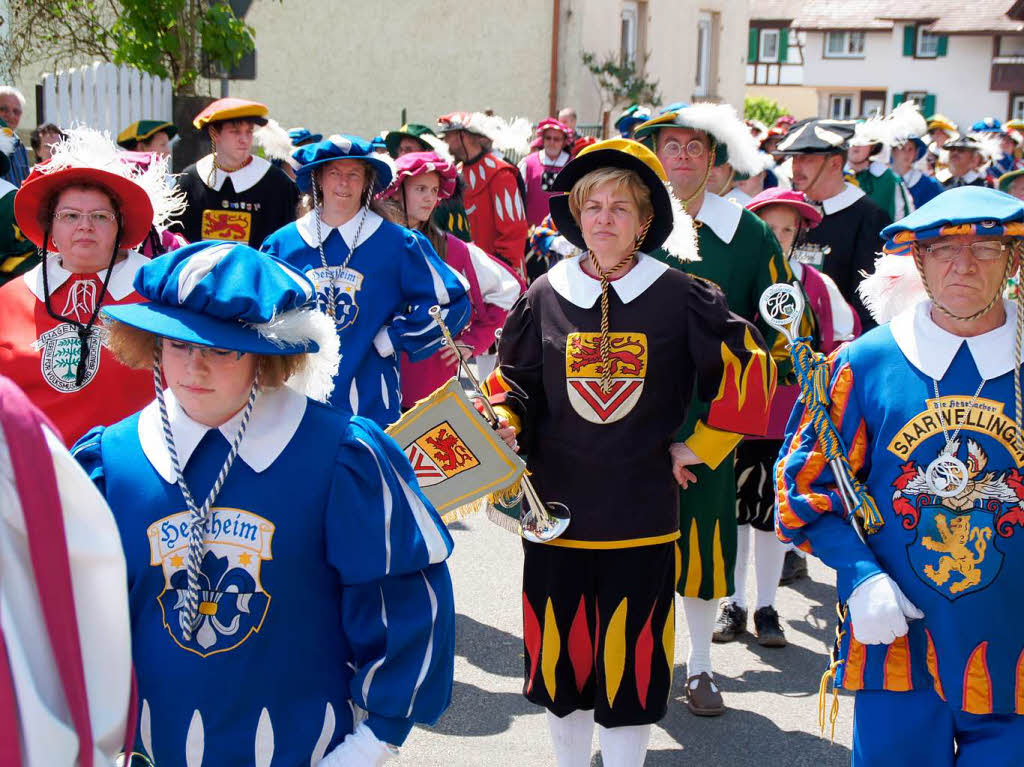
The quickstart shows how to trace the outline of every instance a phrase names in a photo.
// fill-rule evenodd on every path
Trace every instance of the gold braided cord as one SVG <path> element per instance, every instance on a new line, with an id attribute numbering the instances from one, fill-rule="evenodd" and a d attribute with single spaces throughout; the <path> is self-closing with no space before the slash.
<path id="1" fill-rule="evenodd" d="M 1024 242 L 1018 239 L 1009 244 L 1010 253 L 999 290 L 983 309 L 967 317 L 956 316 L 935 299 L 930 287 L 925 279 L 918 242 L 913 242 L 913 256 L 927 295 L 932 302 L 943 314 L 957 321 L 970 321 L 978 318 L 990 311 L 997 301 L 1001 299 L 1012 274 L 1015 261 L 1019 265 L 1024 255 Z M 1024 300 L 1019 289 L 1016 296 L 1017 312 L 1014 351 L 1014 401 L 1016 433 L 1015 441 L 1018 452 L 1024 452 L 1024 417 L 1022 417 L 1022 391 L 1020 370 L 1022 359 L 1022 345 L 1024 345 Z"/>
<path id="2" fill-rule="evenodd" d="M 589 260 L 600 277 L 601 291 L 600 350 L 602 373 L 601 388 L 603 393 L 608 394 L 611 386 L 610 343 L 609 326 L 609 290 L 610 278 L 630 264 L 639 250 L 640 246 L 645 239 L 653 220 L 652 216 L 645 221 L 635 239 L 633 250 L 607 271 L 603 270 L 594 252 L 588 249 Z"/>
<path id="3" fill-rule="evenodd" d="M 217 170 L 219 170 L 227 174 L 235 172 L 247 166 L 252 160 L 252 155 L 248 156 L 242 164 L 237 167 L 233 168 L 224 165 L 219 162 L 217 158 L 216 148 L 216 144 L 212 142 L 212 163 L 210 171 L 207 177 L 206 182 L 209 187 L 213 188 Z"/>

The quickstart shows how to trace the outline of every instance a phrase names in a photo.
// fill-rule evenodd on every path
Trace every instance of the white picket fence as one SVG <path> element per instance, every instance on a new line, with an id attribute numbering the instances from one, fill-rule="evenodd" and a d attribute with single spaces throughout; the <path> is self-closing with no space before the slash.
<path id="1" fill-rule="evenodd" d="M 170 80 L 152 76 L 130 67 L 101 62 L 42 76 L 44 114 L 46 122 L 52 122 L 62 127 L 81 124 L 116 135 L 127 126 L 139 119 L 172 120 L 172 89 Z"/>

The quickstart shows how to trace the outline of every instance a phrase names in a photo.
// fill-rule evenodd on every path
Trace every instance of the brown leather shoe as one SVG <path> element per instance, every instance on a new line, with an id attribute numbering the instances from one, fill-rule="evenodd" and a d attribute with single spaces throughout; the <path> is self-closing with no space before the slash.
<path id="1" fill-rule="evenodd" d="M 686 704 L 691 713 L 698 716 L 718 716 L 724 713 L 725 708 L 722 696 L 708 673 L 703 672 L 698 675 L 692 676 L 687 679 L 686 690 Z"/>

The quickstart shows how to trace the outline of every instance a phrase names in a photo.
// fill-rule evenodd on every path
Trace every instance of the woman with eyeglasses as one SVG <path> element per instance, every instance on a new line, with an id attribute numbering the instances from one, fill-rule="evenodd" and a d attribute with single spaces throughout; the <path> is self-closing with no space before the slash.
<path id="1" fill-rule="evenodd" d="M 139 302 L 133 283 L 137 270 L 148 260 L 133 249 L 149 234 L 154 208 L 140 180 L 143 172 L 124 162 L 117 147 L 99 132 L 84 130 L 70 131 L 67 139 L 54 145 L 51 160 L 36 165 L 14 200 L 17 227 L 41 250 L 42 263 L 0 288 L 0 367 L 54 423 L 69 446 L 94 425 L 112 423 L 143 407 L 151 397 L 151 386 L 146 374 L 123 367 L 106 349 L 104 330 L 96 323 L 102 306 Z"/>

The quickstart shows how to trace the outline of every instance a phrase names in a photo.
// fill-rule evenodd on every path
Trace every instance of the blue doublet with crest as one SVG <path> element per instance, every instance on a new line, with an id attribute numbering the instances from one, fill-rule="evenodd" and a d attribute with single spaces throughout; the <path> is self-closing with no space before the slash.
<path id="1" fill-rule="evenodd" d="M 333 407 L 368 418 L 385 427 L 396 421 L 402 411 L 398 351 L 405 351 L 413 361 L 424 360 L 442 349 L 442 333 L 428 313 L 433 304 L 442 307 L 442 317 L 454 337 L 458 335 L 470 319 L 470 304 L 467 288 L 459 275 L 442 261 L 423 234 L 403 228 L 367 211 L 360 231 L 361 212 L 341 227 L 333 228 L 321 223 L 320 231 L 327 267 L 322 266 L 314 211 L 267 237 L 261 249 L 304 271 L 317 288 L 320 309 L 327 311 L 327 290 L 334 285 L 336 323 L 341 345 L 341 361 L 330 400 Z M 352 243 L 357 247 L 346 265 Z"/>
<path id="2" fill-rule="evenodd" d="M 1012 366 L 1015 307 L 1006 301 L 1007 321 L 1002 327 L 971 339 L 953 337 L 929 319 L 930 302 L 922 303 L 841 350 L 832 361 L 832 417 L 844 439 L 854 468 L 880 509 L 886 524 L 863 545 L 845 521 L 830 469 L 814 444 L 813 430 L 799 405 L 794 411 L 776 472 L 781 484 L 777 523 L 782 534 L 798 543 L 805 543 L 837 572 L 839 595 L 844 602 L 856 586 L 875 573 L 886 572 L 926 617 L 909 623 L 909 634 L 888 645 L 862 645 L 846 620 L 839 645 L 843 664 L 837 677 L 848 690 L 934 690 L 953 710 L 974 714 L 1024 714 L 1024 614 L 1017 607 L 1024 575 L 1024 454 L 1017 449 Z M 967 468 L 968 484 L 951 497 L 940 497 L 926 480 L 926 470 L 947 445 L 943 424 L 954 453 Z"/>
<path id="3" fill-rule="evenodd" d="M 292 766 L 315 764 L 353 730 L 353 705 L 369 712 L 367 723 L 381 741 L 400 744 L 415 722 L 434 722 L 449 704 L 453 672 L 454 618 L 451 584 L 445 563 L 453 544 L 442 522 L 420 492 L 404 454 L 373 422 L 349 416 L 284 388 L 261 391 L 240 450 L 209 515 L 200 583 L 198 622 L 189 641 L 182 633 L 189 514 L 169 461 L 156 404 L 111 427 L 94 429 L 75 447 L 75 455 L 107 498 L 117 522 L 127 558 L 134 662 L 138 677 L 140 716 L 136 748 L 158 764 L 277 765 Z M 216 430 L 192 422 L 167 391 L 168 412 L 187 484 L 201 504 L 227 457 L 238 417 Z"/>

